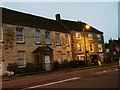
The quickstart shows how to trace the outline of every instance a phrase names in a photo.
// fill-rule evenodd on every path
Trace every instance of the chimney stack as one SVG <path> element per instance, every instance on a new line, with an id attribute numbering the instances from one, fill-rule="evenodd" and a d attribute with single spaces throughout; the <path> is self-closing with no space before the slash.
<path id="1" fill-rule="evenodd" d="M 56 17 L 56 21 L 60 21 L 61 17 L 60 19 L 60 14 L 56 14 L 55 17 Z"/>

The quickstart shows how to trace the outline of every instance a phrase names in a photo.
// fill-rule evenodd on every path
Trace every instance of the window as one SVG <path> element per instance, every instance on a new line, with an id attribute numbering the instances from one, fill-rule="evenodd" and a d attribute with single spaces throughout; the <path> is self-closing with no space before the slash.
<path id="1" fill-rule="evenodd" d="M 76 39 L 81 39 L 81 34 L 80 33 L 76 33 Z"/>
<path id="2" fill-rule="evenodd" d="M 101 35 L 99 34 L 97 34 L 97 40 L 101 40 Z"/>
<path id="3" fill-rule="evenodd" d="M 68 34 L 65 35 L 66 45 L 69 45 L 69 41 Z"/>
<path id="4" fill-rule="evenodd" d="M 69 61 L 70 57 L 70 51 L 67 51 L 67 58 Z"/>
<path id="5" fill-rule="evenodd" d="M 56 41 L 56 45 L 60 45 L 61 44 L 60 39 L 60 33 L 56 33 L 55 36 Z"/>
<path id="6" fill-rule="evenodd" d="M 92 34 L 88 34 L 88 38 L 89 40 L 93 40 Z"/>
<path id="7" fill-rule="evenodd" d="M 0 28 L 0 43 L 3 39 L 3 30 L 1 25 Z"/>
<path id="8" fill-rule="evenodd" d="M 46 44 L 51 44 L 50 32 L 49 31 L 45 31 L 45 40 Z"/>
<path id="9" fill-rule="evenodd" d="M 77 44 L 77 47 L 78 53 L 82 53 L 82 44 Z"/>
<path id="10" fill-rule="evenodd" d="M 99 52 L 103 52 L 102 45 L 103 44 L 98 44 L 98 50 Z"/>
<path id="11" fill-rule="evenodd" d="M 25 66 L 25 61 L 24 59 L 25 55 L 24 57 L 25 52 L 23 51 L 18 51 L 17 54 L 18 60 L 18 64 L 20 67 Z"/>
<path id="12" fill-rule="evenodd" d="M 17 27 L 16 28 L 16 42 L 20 43 L 24 43 L 24 35 L 23 28 Z"/>
<path id="13" fill-rule="evenodd" d="M 91 42 L 90 45 L 90 52 L 94 52 L 93 44 Z"/>
<path id="14" fill-rule="evenodd" d="M 35 32 L 35 42 L 36 44 L 40 44 L 40 32 L 41 31 L 37 30 Z"/>

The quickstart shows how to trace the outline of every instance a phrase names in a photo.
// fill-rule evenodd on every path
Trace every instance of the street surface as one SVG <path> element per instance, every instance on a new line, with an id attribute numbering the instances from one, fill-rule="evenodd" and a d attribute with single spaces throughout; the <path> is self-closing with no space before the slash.
<path id="1" fill-rule="evenodd" d="M 14 79 L 14 80 L 7 81 L 3 81 L 2 86 L 3 84 L 3 90 L 4 88 L 8 88 L 10 89 L 14 88 L 18 90 L 29 90 L 43 88 L 118 88 L 118 74 L 119 70 L 117 65 L 113 65 L 115 66 L 99 67 L 99 68 L 83 69 L 85 70 L 78 69 L 74 70 L 64 71 L 55 72 L 47 74 L 43 74 L 28 76 L 26 76 Z"/>

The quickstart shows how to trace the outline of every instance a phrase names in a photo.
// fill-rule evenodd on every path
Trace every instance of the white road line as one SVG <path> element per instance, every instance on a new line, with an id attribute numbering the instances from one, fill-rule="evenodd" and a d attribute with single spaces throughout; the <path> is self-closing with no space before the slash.
<path id="1" fill-rule="evenodd" d="M 116 71 L 120 69 L 117 69 L 119 68 L 115 69 Z"/>
<path id="2" fill-rule="evenodd" d="M 106 71 L 99 71 L 101 72 L 91 73 L 94 74 L 102 74 L 108 72 Z"/>
<path id="3" fill-rule="evenodd" d="M 44 84 L 31 87 L 29 87 L 21 89 L 19 90 L 26 90 L 36 88 L 38 88 L 51 85 L 56 84 L 57 84 L 69 81 L 80 79 L 80 77 L 73 77 L 75 78 L 71 78 L 59 81 L 48 83 Z"/>

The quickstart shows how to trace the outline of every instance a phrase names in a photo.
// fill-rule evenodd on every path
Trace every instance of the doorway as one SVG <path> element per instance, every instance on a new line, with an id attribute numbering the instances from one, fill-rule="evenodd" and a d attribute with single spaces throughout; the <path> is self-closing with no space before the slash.
<path id="1" fill-rule="evenodd" d="M 47 71 L 51 71 L 51 63 L 50 56 L 49 55 L 45 55 L 45 70 Z"/>

